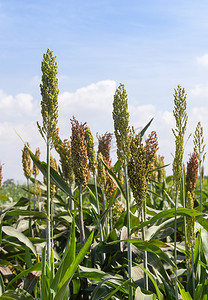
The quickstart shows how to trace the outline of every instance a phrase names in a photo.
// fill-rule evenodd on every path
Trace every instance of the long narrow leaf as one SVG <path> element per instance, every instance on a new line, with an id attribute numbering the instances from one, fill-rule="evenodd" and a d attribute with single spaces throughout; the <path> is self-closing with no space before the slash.
<path id="1" fill-rule="evenodd" d="M 81 263 L 85 256 L 91 244 L 93 239 L 94 234 L 93 231 L 78 254 L 75 259 L 67 270 L 66 270 L 65 274 L 62 278 L 61 282 L 59 283 L 58 290 L 54 299 L 54 300 L 58 300 L 62 299 L 62 298 L 65 293 L 66 288 L 69 283 L 79 264 Z"/>
<path id="2" fill-rule="evenodd" d="M 2 226 L 2 230 L 6 235 L 11 236 L 16 238 L 21 242 L 25 244 L 28 248 L 30 248 L 35 255 L 36 257 L 37 255 L 37 253 L 35 248 L 31 241 L 22 233 L 17 230 L 14 228 L 10 226 Z"/>
<path id="3" fill-rule="evenodd" d="M 145 221 L 138 226 L 133 228 L 131 233 L 133 234 L 133 233 L 146 226 L 160 219 L 164 218 L 169 218 L 174 217 L 175 213 L 175 208 L 167 210 L 161 212 L 157 214 L 149 220 Z M 193 217 L 196 216 L 205 215 L 193 209 L 181 208 L 177 208 L 177 216 L 189 216 Z"/>

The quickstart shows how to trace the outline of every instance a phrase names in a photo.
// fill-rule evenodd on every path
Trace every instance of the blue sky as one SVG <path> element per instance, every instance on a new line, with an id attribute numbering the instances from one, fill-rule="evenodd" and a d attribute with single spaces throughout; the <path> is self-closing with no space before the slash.
<path id="1" fill-rule="evenodd" d="M 208 32 L 208 2 L 204 0 L 197 2 L 192 0 L 186 1 L 120 1 L 116 0 L 94 1 L 53 1 L 30 1 L 0 0 L 0 107 L 2 115 L 0 122 L 0 161 L 5 164 L 3 171 L 4 179 L 11 178 L 18 180 L 24 180 L 21 168 L 21 153 L 22 143 L 13 131 L 14 127 L 20 134 L 24 140 L 28 140 L 33 151 L 37 147 L 41 147 L 44 160 L 44 144 L 35 124 L 38 119 L 41 123 L 40 106 L 40 92 L 39 87 L 41 75 L 40 67 L 43 54 L 49 47 L 57 57 L 59 74 L 60 104 L 60 130 L 63 138 L 70 137 L 70 119 L 73 114 L 82 122 L 87 121 L 94 134 L 113 130 L 113 124 L 111 115 L 114 90 L 120 82 L 124 83 L 129 97 L 129 108 L 131 116 L 131 124 L 138 128 L 144 126 L 152 116 L 156 117 L 150 130 L 157 130 L 160 144 L 159 154 L 165 155 L 167 163 L 171 162 L 171 152 L 174 152 L 174 140 L 170 129 L 175 125 L 172 117 L 174 88 L 179 84 L 186 88 L 187 95 L 187 108 L 189 115 L 189 122 L 187 135 L 195 129 L 197 122 L 201 121 L 205 131 L 205 138 L 207 133 L 208 95 L 208 44 L 207 40 Z M 186 155 L 192 151 L 193 145 L 190 140 L 186 150 Z"/>

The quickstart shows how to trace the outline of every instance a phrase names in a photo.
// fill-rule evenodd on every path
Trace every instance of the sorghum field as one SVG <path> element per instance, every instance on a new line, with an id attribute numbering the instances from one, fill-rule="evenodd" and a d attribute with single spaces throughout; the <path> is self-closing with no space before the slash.
<path id="1" fill-rule="evenodd" d="M 0 171 L 0 300 L 17 299 L 37 299 L 48 300 L 89 299 L 93 300 L 104 299 L 169 299 L 208 299 L 208 200 L 207 180 L 203 175 L 203 164 L 205 156 L 205 142 L 203 136 L 203 128 L 200 121 L 192 135 L 193 143 L 193 151 L 186 166 L 183 159 L 184 149 L 184 140 L 188 119 L 186 111 L 186 92 L 179 84 L 174 91 L 173 113 L 175 120 L 175 127 L 172 132 L 175 144 L 172 176 L 166 176 L 166 166 L 163 158 L 157 154 L 158 144 L 157 134 L 154 130 L 154 120 L 148 120 L 141 132 L 136 132 L 129 124 L 128 102 L 127 93 L 123 84 L 119 85 L 113 99 L 112 115 L 117 146 L 117 162 L 113 166 L 111 156 L 112 133 L 97 134 L 98 148 L 95 152 L 93 136 L 86 120 L 78 121 L 75 116 L 71 120 L 71 129 L 69 140 L 61 140 L 57 126 L 58 120 L 58 94 L 57 63 L 52 51 L 48 50 L 43 56 L 42 67 L 42 82 L 40 86 L 42 123 L 36 126 L 45 142 L 47 153 L 46 161 L 40 161 L 41 154 L 37 144 L 36 152 L 32 152 L 27 142 L 23 142 L 22 159 L 23 171 L 27 182 L 26 186 L 16 186 L 12 181 L 2 184 L 2 165 Z M 57 162 L 50 153 L 54 147 L 60 158 Z M 40 171 L 43 175 L 44 181 L 36 180 Z M 151 132 L 145 140 L 147 130 Z"/>

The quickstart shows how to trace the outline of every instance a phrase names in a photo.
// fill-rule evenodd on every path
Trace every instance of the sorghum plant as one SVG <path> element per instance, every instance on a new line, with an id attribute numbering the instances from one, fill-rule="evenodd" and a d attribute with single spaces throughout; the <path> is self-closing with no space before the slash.
<path id="1" fill-rule="evenodd" d="M 59 95 L 57 72 L 58 74 L 56 58 L 53 54 L 54 53 L 47 48 L 47 52 L 43 55 L 43 59 L 41 67 L 42 73 L 42 82 L 40 85 L 41 94 L 42 98 L 41 103 L 41 111 L 43 122 L 42 128 L 37 121 L 37 124 L 40 132 L 47 145 L 47 213 L 48 217 L 47 222 L 47 262 L 50 266 L 51 244 L 51 227 L 50 223 L 51 215 L 50 206 L 51 208 L 50 199 L 50 150 L 57 144 L 58 140 L 58 130 L 57 126 L 58 120 L 58 93 Z"/>
<path id="2" fill-rule="evenodd" d="M 175 219 L 174 224 L 175 222 L 174 231 L 174 261 L 176 266 L 176 259 L 177 253 L 176 246 L 177 218 L 178 194 L 178 190 L 179 192 L 182 177 L 183 167 L 184 142 L 184 136 L 186 129 L 188 117 L 186 110 L 187 103 L 186 102 L 186 96 L 185 89 L 178 85 L 177 89 L 175 89 L 174 98 L 174 107 L 173 114 L 175 118 L 176 124 L 176 128 L 172 129 L 175 139 L 175 143 L 176 147 L 175 150 L 175 154 L 173 164 L 173 182 L 175 186 Z M 178 298 L 178 287 L 175 279 L 175 294 L 177 300 Z M 175 271 L 177 277 L 177 268 Z"/>
<path id="3" fill-rule="evenodd" d="M 29 145 L 27 142 L 25 146 L 24 144 L 24 147 L 22 151 L 22 163 L 24 174 L 27 180 L 28 191 L 29 205 L 29 210 L 31 210 L 30 190 L 29 181 L 30 176 L 31 176 L 33 171 L 31 165 L 31 160 L 30 155 L 28 151 L 27 147 L 29 147 Z M 31 236 L 32 231 L 31 218 L 29 218 L 29 230 Z"/>
<path id="4" fill-rule="evenodd" d="M 203 173 L 202 175 L 203 169 L 203 161 L 204 163 L 206 153 L 205 152 L 205 148 L 203 132 L 203 128 L 200 122 L 198 122 L 194 135 L 194 150 L 197 156 L 199 169 L 198 167 L 200 178 L 200 210 L 202 213 L 202 179 Z M 202 216 L 201 218 L 201 224 L 202 222 Z"/>
<path id="5" fill-rule="evenodd" d="M 120 84 L 116 91 L 114 96 L 113 109 L 114 131 L 116 139 L 117 147 L 117 155 L 123 166 L 124 172 L 124 177 L 126 193 L 127 220 L 127 224 L 128 240 L 131 236 L 130 231 L 130 198 L 128 182 L 127 168 L 127 164 L 130 157 L 130 152 L 129 148 L 130 144 L 130 133 L 129 120 L 128 103 L 128 99 L 124 84 Z M 131 245 L 128 241 L 128 274 L 130 279 L 132 276 L 132 256 Z M 129 288 L 129 300 L 133 297 L 131 288 Z"/>
<path id="6" fill-rule="evenodd" d="M 29 147 L 29 145 L 27 142 L 22 151 L 22 163 L 24 174 L 27 180 L 29 179 L 32 174 L 33 171 L 31 165 L 31 160 L 30 155 L 28 151 L 27 147 Z"/>
<path id="7" fill-rule="evenodd" d="M 187 163 L 186 181 L 186 192 L 190 192 L 191 195 L 193 200 L 195 199 L 195 195 L 194 191 L 196 187 L 197 181 L 198 165 L 198 161 L 196 153 L 194 152 L 190 157 L 188 162 Z"/>
<path id="8" fill-rule="evenodd" d="M 36 198 L 38 202 L 38 188 L 36 178 L 37 177 L 39 173 L 39 168 L 35 165 L 37 164 L 33 163 L 33 174 L 35 181 L 35 186 Z M 35 155 L 39 160 L 40 158 L 40 150 L 41 149 L 37 148 L 35 154 Z M 34 210 L 35 208 L 35 201 L 34 203 Z M 40 205 L 39 208 L 40 210 Z"/>
<path id="9" fill-rule="evenodd" d="M 82 192 L 85 187 L 86 187 L 88 180 L 88 167 L 87 146 L 85 140 L 85 124 L 79 124 L 79 123 L 74 116 L 71 121 L 72 127 L 71 146 L 72 164 L 75 177 L 76 184 L 78 185 L 79 189 L 79 212 L 80 234 L 80 238 L 81 246 L 83 246 L 84 245 L 85 235 L 83 218 L 82 201 Z"/>
<path id="10" fill-rule="evenodd" d="M 85 139 L 87 147 L 87 151 L 89 170 L 92 172 L 93 176 L 95 190 L 95 194 L 96 198 L 97 208 L 98 217 L 100 220 L 100 211 L 98 195 L 97 189 L 96 170 L 96 157 L 95 152 L 94 141 L 93 136 L 89 127 L 87 125 L 85 128 Z M 102 227 L 101 223 L 99 224 L 100 240 L 103 241 L 103 236 Z M 104 261 L 104 257 L 103 255 L 103 259 Z"/>
<path id="11" fill-rule="evenodd" d="M 70 141 L 66 139 L 62 142 L 61 140 L 60 142 L 56 149 L 59 154 L 60 158 L 61 167 L 62 171 L 62 175 L 67 184 L 68 184 L 72 195 L 72 188 L 74 181 L 74 174 L 73 170 L 71 152 L 71 148 Z M 71 196 L 71 200 L 68 196 L 68 203 L 69 209 L 73 210 L 74 208 L 74 203 Z"/>
<path id="12" fill-rule="evenodd" d="M 97 134 L 98 142 L 98 154 L 101 153 L 104 161 L 109 168 L 112 169 L 111 162 L 112 160 L 110 156 L 111 144 L 112 138 L 112 134 L 106 132 L 105 134 L 100 136 L 98 135 Z M 106 204 L 106 197 L 108 200 L 112 194 L 112 193 L 115 189 L 116 188 L 114 183 L 105 170 L 104 172 L 106 173 L 105 178 L 105 183 L 106 184 L 102 185 L 103 207 L 103 211 L 105 211 L 107 205 Z M 105 218 L 105 228 L 108 229 L 108 222 Z M 109 217 L 106 218 L 109 219 Z"/>
<path id="13" fill-rule="evenodd" d="M 142 138 L 140 134 L 137 134 L 131 138 L 130 149 L 130 159 L 128 163 L 128 173 L 130 186 L 133 193 L 135 199 L 138 205 L 141 222 L 145 221 L 146 217 L 146 198 L 147 188 L 150 176 L 150 172 L 154 166 L 154 162 L 158 148 L 157 134 L 153 130 L 146 141 L 145 147 L 142 142 Z M 144 266 L 147 270 L 147 254 L 145 250 L 144 255 Z M 148 289 L 148 278 L 145 274 L 145 288 Z M 142 234 L 144 240 L 145 238 L 143 229 Z"/>

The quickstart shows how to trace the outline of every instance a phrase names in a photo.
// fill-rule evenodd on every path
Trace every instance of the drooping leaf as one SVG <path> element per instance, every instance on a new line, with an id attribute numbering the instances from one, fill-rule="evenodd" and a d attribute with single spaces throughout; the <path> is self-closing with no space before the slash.
<path id="1" fill-rule="evenodd" d="M 29 268 L 26 270 L 20 273 L 16 276 L 8 283 L 7 288 L 8 290 L 8 286 L 9 287 L 15 282 L 19 279 L 22 278 L 22 277 L 27 275 L 33 271 L 41 271 L 41 263 L 38 263 L 36 264 L 30 268 Z"/>
<path id="2" fill-rule="evenodd" d="M 175 215 L 175 209 L 173 208 L 174 209 L 169 209 L 161 212 L 155 215 L 155 216 L 148 220 L 143 222 L 138 226 L 133 228 L 131 232 L 131 234 L 132 234 L 142 228 L 152 223 L 153 223 L 158 220 L 164 218 L 164 219 L 174 217 Z M 177 208 L 177 216 L 190 216 L 192 217 L 197 216 L 204 215 L 204 214 L 197 211 L 193 209 L 181 208 Z"/>
<path id="3" fill-rule="evenodd" d="M 19 288 L 14 291 L 7 291 L 2 294 L 0 298 L 0 300 L 34 300 L 34 298 L 28 293 L 23 289 L 22 289 Z"/>
<path id="4" fill-rule="evenodd" d="M 35 248 L 31 241 L 22 233 L 18 231 L 14 228 L 10 226 L 2 226 L 2 230 L 6 235 L 11 236 L 17 238 L 20 242 L 24 243 L 27 247 L 31 249 L 31 250 L 35 255 L 36 257 L 37 255 L 37 253 Z"/>
<path id="5" fill-rule="evenodd" d="M 158 287 L 157 283 L 155 279 L 151 273 L 140 265 L 136 263 L 135 264 L 141 268 L 148 276 L 151 280 L 154 285 L 158 299 L 160 300 L 164 300 L 164 296 L 163 295 L 160 291 Z"/>

